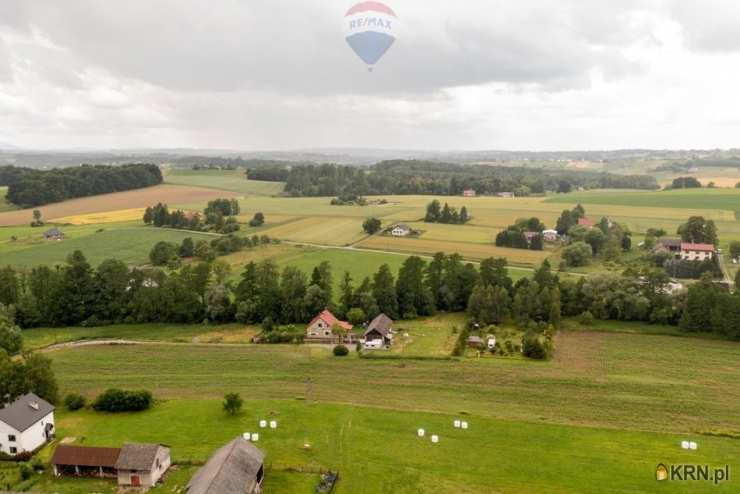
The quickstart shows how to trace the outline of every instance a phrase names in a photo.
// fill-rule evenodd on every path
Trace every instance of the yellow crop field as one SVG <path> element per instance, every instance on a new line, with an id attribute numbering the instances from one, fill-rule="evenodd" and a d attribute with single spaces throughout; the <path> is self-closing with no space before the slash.
<path id="1" fill-rule="evenodd" d="M 491 257 L 506 257 L 511 265 L 532 267 L 541 264 L 551 253 L 547 251 L 536 251 L 495 247 L 494 243 L 483 244 L 450 241 L 407 238 L 399 238 L 387 236 L 373 236 L 357 244 L 356 247 L 376 250 L 431 255 L 438 252 L 444 252 L 449 254 L 458 253 L 468 260 L 480 260 Z"/>
<path id="2" fill-rule="evenodd" d="M 274 238 L 299 242 L 338 246 L 347 245 L 362 239 L 365 235 L 362 229 L 362 220 L 357 218 L 311 216 L 302 218 L 265 230 L 264 233 Z"/>
<path id="3" fill-rule="evenodd" d="M 104 224 L 109 223 L 128 222 L 133 221 L 142 220 L 144 214 L 145 208 L 134 208 L 114 211 L 71 216 L 54 219 L 58 223 L 77 225 Z"/>
<path id="4" fill-rule="evenodd" d="M 159 185 L 150 187 L 128 191 L 74 199 L 58 203 L 38 207 L 46 221 L 73 216 L 112 211 L 118 211 L 128 208 L 143 208 L 161 202 L 172 206 L 180 203 L 189 202 L 200 204 L 219 197 L 235 197 L 235 193 L 204 188 L 172 185 Z M 32 218 L 32 209 L 25 209 L 0 213 L 0 226 L 22 225 L 30 222 Z"/>

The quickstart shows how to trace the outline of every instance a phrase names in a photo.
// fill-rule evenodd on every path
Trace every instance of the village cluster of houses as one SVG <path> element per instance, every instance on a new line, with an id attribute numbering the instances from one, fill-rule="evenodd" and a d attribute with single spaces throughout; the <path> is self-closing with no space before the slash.
<path id="1" fill-rule="evenodd" d="M 56 446 L 50 462 L 55 476 L 94 477 L 115 479 L 120 487 L 146 490 L 161 482 L 171 466 L 171 448 L 162 444 L 127 443 L 119 447 L 96 447 L 63 443 Z M 239 436 L 215 452 L 206 463 L 192 477 L 185 490 L 186 494 L 261 494 L 264 475 L 264 453 L 249 441 Z M 55 437 L 54 406 L 30 392 L 0 410 L 0 452 L 11 457 L 33 454 Z"/>

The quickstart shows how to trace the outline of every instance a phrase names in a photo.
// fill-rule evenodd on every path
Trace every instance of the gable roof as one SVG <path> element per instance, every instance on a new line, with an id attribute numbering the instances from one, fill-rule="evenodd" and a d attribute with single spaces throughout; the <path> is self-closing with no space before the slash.
<path id="1" fill-rule="evenodd" d="M 684 242 L 680 239 L 668 238 L 664 238 L 660 240 L 660 245 L 667 248 L 680 248 L 683 243 Z"/>
<path id="2" fill-rule="evenodd" d="M 325 309 L 310 322 L 309 327 L 319 320 L 321 320 L 326 323 L 329 327 L 333 327 L 336 325 L 347 331 L 351 330 L 354 326 L 346 321 L 342 321 L 337 318 L 327 309 Z"/>
<path id="3" fill-rule="evenodd" d="M 364 334 L 366 337 L 370 332 L 375 331 L 379 332 L 383 336 L 387 336 L 390 332 L 392 328 L 393 320 L 389 317 L 386 314 L 382 313 L 372 320 Z"/>
<path id="4" fill-rule="evenodd" d="M 39 397 L 33 393 L 29 393 L 20 397 L 6 407 L 0 410 L 0 420 L 19 432 L 23 432 L 55 410 L 54 406 Z"/>
<path id="5" fill-rule="evenodd" d="M 399 224 L 397 225 L 396 225 L 392 228 L 394 229 L 398 228 L 404 230 L 409 231 L 411 230 L 410 226 L 409 226 L 405 224 Z"/>
<path id="6" fill-rule="evenodd" d="M 240 493 L 251 492 L 257 482 L 257 475 L 264 462 L 264 454 L 250 442 L 238 437 L 215 452 L 204 466 L 199 469 L 187 485 L 187 493 L 192 494 L 205 494 Z"/>
<path id="7" fill-rule="evenodd" d="M 55 227 L 53 227 L 44 232 L 43 236 L 63 236 L 64 234 L 61 230 Z"/>
<path id="8" fill-rule="evenodd" d="M 130 443 L 125 445 L 121 448 L 120 455 L 116 463 L 116 468 L 120 470 L 127 470 L 148 471 L 152 470 L 157 455 L 159 451 L 163 446 L 158 444 L 136 444 Z"/>
<path id="9" fill-rule="evenodd" d="M 54 465 L 59 465 L 115 468 L 121 451 L 121 448 L 90 447 L 61 444 L 55 449 L 51 462 Z"/>
<path id="10" fill-rule="evenodd" d="M 594 226 L 594 221 L 587 217 L 583 217 L 578 220 L 578 225 L 588 227 Z"/>
<path id="11" fill-rule="evenodd" d="M 681 251 L 693 251 L 714 252 L 715 250 L 715 246 L 711 244 L 704 244 L 690 243 L 683 242 L 681 245 Z"/>

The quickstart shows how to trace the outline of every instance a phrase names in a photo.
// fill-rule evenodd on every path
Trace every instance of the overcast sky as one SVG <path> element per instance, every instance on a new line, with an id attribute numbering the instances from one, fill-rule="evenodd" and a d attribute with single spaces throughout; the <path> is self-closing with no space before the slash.
<path id="1" fill-rule="evenodd" d="M 345 42 L 343 19 L 353 0 L 0 0 L 0 144 L 31 148 L 101 148 L 184 147 L 271 150 L 330 147 L 366 147 L 416 149 L 505 149 L 530 150 L 740 147 L 740 1 L 731 0 L 385 0 L 398 15 L 396 43 L 371 73 Z"/>

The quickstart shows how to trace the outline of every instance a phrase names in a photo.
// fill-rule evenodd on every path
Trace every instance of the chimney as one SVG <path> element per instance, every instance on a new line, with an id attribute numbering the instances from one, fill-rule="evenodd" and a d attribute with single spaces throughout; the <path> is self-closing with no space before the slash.
<path id="1" fill-rule="evenodd" d="M 39 410 L 39 403 L 35 401 L 29 401 L 28 404 L 31 408 L 35 410 Z"/>

